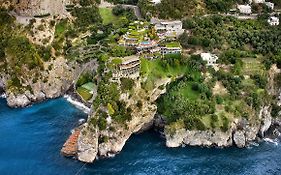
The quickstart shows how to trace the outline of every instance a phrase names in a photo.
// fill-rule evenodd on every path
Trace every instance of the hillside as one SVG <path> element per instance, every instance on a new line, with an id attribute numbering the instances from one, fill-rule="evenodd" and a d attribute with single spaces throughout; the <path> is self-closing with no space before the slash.
<path id="1" fill-rule="evenodd" d="M 2 5 L 0 12 L 0 90 L 6 93 L 8 105 L 12 107 L 24 107 L 43 100 L 62 96 L 67 92 L 88 107 L 89 112 L 87 121 L 79 126 L 63 147 L 62 152 L 64 156 L 74 156 L 84 162 L 93 162 L 99 157 L 110 157 L 120 152 L 131 135 L 153 128 L 159 131 L 166 138 L 166 147 L 178 147 L 184 145 L 226 147 L 231 146 L 246 147 L 251 143 L 269 135 L 273 137 L 281 133 L 278 129 L 280 125 L 280 70 L 281 66 L 280 25 L 271 25 L 268 21 L 270 15 L 274 15 L 275 19 L 279 19 L 279 15 L 271 13 L 265 8 L 257 8 L 257 14 L 245 15 L 237 13 L 225 14 L 238 3 L 242 5 L 243 1 L 225 0 L 164 0 L 156 5 L 146 0 L 134 1 L 126 1 L 129 5 L 120 4 L 120 0 L 111 0 L 112 4 L 97 0 L 63 1 L 31 0 L 29 1 L 11 1 Z M 144 19 L 135 14 L 140 8 Z"/>

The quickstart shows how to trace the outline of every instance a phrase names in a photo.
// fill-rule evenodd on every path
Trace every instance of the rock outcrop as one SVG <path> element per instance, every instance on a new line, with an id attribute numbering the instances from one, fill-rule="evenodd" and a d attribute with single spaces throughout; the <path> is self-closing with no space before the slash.
<path id="1" fill-rule="evenodd" d="M 67 14 L 67 12 L 65 8 L 65 5 L 70 4 L 72 0 L 17 0 L 19 1 L 14 1 L 13 3 L 15 6 L 15 10 L 17 14 L 21 16 L 25 16 L 32 17 L 38 15 L 44 15 L 48 14 L 53 15 L 63 15 Z"/>
<path id="2" fill-rule="evenodd" d="M 121 97 L 126 103 L 127 105 L 132 107 L 132 119 L 123 124 L 109 120 L 107 122 L 107 129 L 103 130 L 99 129 L 98 126 L 94 126 L 89 123 L 84 124 L 83 128 L 79 137 L 78 144 L 78 160 L 85 162 L 92 162 L 98 157 L 110 157 L 120 152 L 124 146 L 126 142 L 132 134 L 142 131 L 152 125 L 157 109 L 157 107 L 154 103 L 161 94 L 165 93 L 165 89 L 158 88 L 161 86 L 165 85 L 170 82 L 170 79 L 166 79 L 158 82 L 155 82 L 156 86 L 152 91 L 146 92 L 141 88 L 141 80 L 138 80 L 134 89 L 134 93 L 131 97 L 127 94 L 122 94 Z M 141 109 L 131 106 L 136 106 L 135 103 L 141 99 L 143 105 Z M 88 122 L 94 117 L 93 115 L 89 117 Z"/>
<path id="3" fill-rule="evenodd" d="M 67 91 L 79 74 L 80 66 L 76 65 L 68 65 L 67 61 L 61 57 L 45 64 L 45 71 L 41 71 L 39 75 L 41 77 L 34 83 L 34 74 L 29 74 L 31 75 L 26 74 L 25 77 L 21 77 L 22 79 L 22 84 L 24 91 L 19 91 L 14 88 L 6 88 L 7 102 L 10 107 L 24 107 L 29 105 L 35 102 L 42 101 L 42 100 L 56 98 L 62 96 Z M 9 77 L 8 75 L 4 81 L 8 81 Z M 49 66 L 53 66 L 51 70 L 48 69 Z"/>
<path id="4" fill-rule="evenodd" d="M 258 118 L 259 121 L 249 121 L 242 119 L 240 121 L 234 120 L 232 123 L 230 128 L 225 132 L 218 129 L 202 131 L 198 130 L 188 130 L 181 126 L 177 126 L 173 128 L 175 126 L 166 126 L 165 129 L 166 147 L 178 147 L 182 145 L 199 146 L 203 146 L 208 147 L 212 146 L 219 147 L 228 147 L 234 145 L 240 148 L 245 147 L 249 144 L 254 141 L 259 137 L 264 137 L 264 133 L 270 128 L 271 124 L 272 118 L 270 114 L 270 106 L 266 106 L 261 109 Z"/>
<path id="5" fill-rule="evenodd" d="M 242 148 L 246 146 L 246 139 L 245 132 L 241 130 L 236 131 L 233 135 L 233 140 L 235 144 L 238 148 Z"/>

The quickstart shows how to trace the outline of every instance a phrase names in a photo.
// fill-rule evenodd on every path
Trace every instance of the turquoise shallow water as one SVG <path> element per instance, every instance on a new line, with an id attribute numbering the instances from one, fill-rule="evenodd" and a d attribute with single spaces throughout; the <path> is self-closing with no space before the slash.
<path id="1" fill-rule="evenodd" d="M 63 99 L 52 100 L 23 109 L 11 109 L 7 107 L 5 100 L 0 99 L 0 175 L 72 175 L 79 174 L 83 175 L 110 174 L 121 175 L 125 174 L 150 175 L 166 174 L 209 175 L 268 175 L 281 175 L 281 146 L 270 143 L 262 143 L 260 146 L 249 149 L 239 149 L 235 148 L 221 149 L 196 148 L 190 147 L 171 149 L 165 147 L 164 142 L 155 132 L 148 132 L 132 137 L 125 147 L 122 153 L 113 158 L 105 160 L 100 160 L 91 165 L 85 165 L 75 160 L 65 158 L 60 155 L 59 151 L 65 140 L 69 135 L 72 128 L 76 126 L 79 119 L 86 117 L 84 113 L 75 108 Z"/>

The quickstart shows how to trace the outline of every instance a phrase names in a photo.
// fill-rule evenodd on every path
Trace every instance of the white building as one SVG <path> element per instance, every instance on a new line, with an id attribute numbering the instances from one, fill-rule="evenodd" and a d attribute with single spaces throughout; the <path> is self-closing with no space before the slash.
<path id="1" fill-rule="evenodd" d="M 215 54 L 207 53 L 201 53 L 201 56 L 202 60 L 207 62 L 207 66 L 212 66 L 216 65 L 216 60 L 217 62 L 218 58 Z"/>
<path id="2" fill-rule="evenodd" d="M 155 25 L 155 29 L 158 30 L 175 31 L 173 32 L 181 31 L 182 29 L 182 22 L 180 21 L 161 21 Z"/>
<path id="3" fill-rule="evenodd" d="M 155 25 L 155 29 L 160 35 L 160 33 L 165 35 L 170 36 L 174 35 L 176 37 L 184 33 L 184 29 L 182 27 L 182 22 L 178 20 L 179 21 L 171 21 L 161 20 L 154 18 L 151 19 L 151 24 L 153 24 Z"/>
<path id="4" fill-rule="evenodd" d="M 271 16 L 273 17 L 271 17 L 268 19 L 268 23 L 272 26 L 280 25 L 279 24 L 279 18 L 277 17 Z"/>
<path id="5" fill-rule="evenodd" d="M 162 3 L 161 2 L 161 0 L 150 0 L 150 2 L 154 4 L 154 5 Z"/>
<path id="6" fill-rule="evenodd" d="M 265 3 L 265 0 L 249 0 L 249 3 L 252 4 L 253 2 L 258 4 L 263 3 Z"/>
<path id="7" fill-rule="evenodd" d="M 240 13 L 245 14 L 251 14 L 252 13 L 251 6 L 247 4 L 248 5 L 238 5 L 237 7 Z"/>
<path id="8" fill-rule="evenodd" d="M 263 3 L 269 8 L 272 10 L 274 9 L 274 3 L 268 2 Z"/>
<path id="9" fill-rule="evenodd" d="M 118 70 L 114 71 L 113 74 L 113 78 L 119 78 L 124 77 L 137 78 L 139 76 L 140 66 L 140 61 L 139 56 L 136 56 L 132 55 L 134 56 L 130 56 L 126 57 L 120 59 L 122 59 L 122 63 L 118 65 Z"/>
<path id="10" fill-rule="evenodd" d="M 161 54 L 165 55 L 172 54 L 180 54 L 182 50 L 181 49 L 180 47 L 161 47 Z"/>

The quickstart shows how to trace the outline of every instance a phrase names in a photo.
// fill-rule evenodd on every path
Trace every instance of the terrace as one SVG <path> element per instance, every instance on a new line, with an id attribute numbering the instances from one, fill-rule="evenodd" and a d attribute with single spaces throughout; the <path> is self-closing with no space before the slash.
<path id="1" fill-rule="evenodd" d="M 113 77 L 118 78 L 124 77 L 128 77 L 132 78 L 137 77 L 139 76 L 140 64 L 140 60 L 138 56 L 130 56 L 122 58 L 122 63 L 118 65 L 118 69 L 113 75 Z"/>
<path id="2" fill-rule="evenodd" d="M 145 52 L 149 51 L 153 49 L 156 49 L 158 45 L 159 44 L 155 41 L 153 40 L 151 41 L 147 40 L 149 41 L 144 41 L 140 42 L 140 44 L 136 47 L 139 52 Z"/>
<path id="3" fill-rule="evenodd" d="M 171 43 L 166 43 L 165 46 L 161 47 L 161 54 L 165 55 L 168 54 L 180 54 L 182 50 L 181 45 L 177 42 L 169 42 Z"/>
<path id="4" fill-rule="evenodd" d="M 135 21 L 135 22 L 130 24 L 129 28 L 126 34 L 122 36 L 120 40 L 119 41 L 119 45 L 125 46 L 128 47 L 135 47 L 139 45 L 147 36 L 147 32 L 148 26 L 143 22 Z"/>

